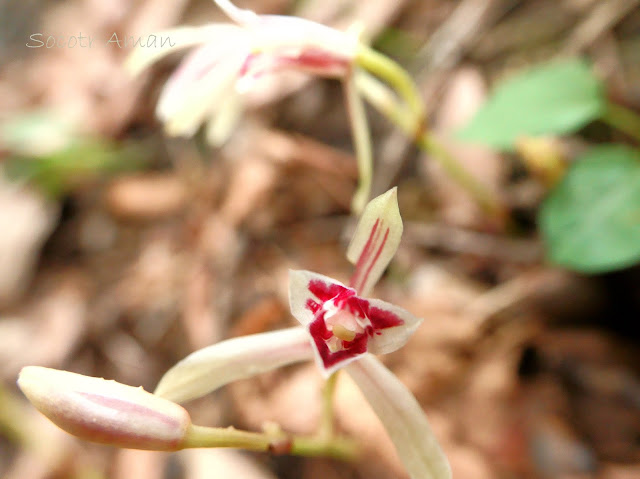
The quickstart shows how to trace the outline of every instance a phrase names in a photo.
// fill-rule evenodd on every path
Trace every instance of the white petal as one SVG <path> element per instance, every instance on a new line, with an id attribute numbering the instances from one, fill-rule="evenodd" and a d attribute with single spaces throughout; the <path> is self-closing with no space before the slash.
<path id="1" fill-rule="evenodd" d="M 397 451 L 412 479 L 451 479 L 451 471 L 448 461 L 431 429 L 423 410 L 409 390 L 383 365 L 373 355 L 367 355 L 345 368 L 357 385 L 385 427 Z"/>
<path id="2" fill-rule="evenodd" d="M 329 277 L 309 271 L 303 270 L 289 270 L 289 298 L 291 313 L 302 325 L 306 326 L 314 320 L 314 314 L 312 310 L 308 308 L 308 302 L 313 301 L 321 304 L 326 300 L 332 298 L 319 298 L 313 294 L 310 285 L 314 282 L 319 282 L 325 284 L 327 289 L 333 286 L 343 289 L 349 289 L 345 285 Z"/>
<path id="3" fill-rule="evenodd" d="M 168 41 L 164 42 L 164 47 L 153 48 L 149 47 L 137 46 L 125 61 L 125 69 L 133 75 L 139 74 L 143 70 L 158 60 L 172 52 L 187 48 L 196 45 L 211 42 L 217 43 L 222 41 L 230 35 L 237 34 L 241 29 L 235 25 L 225 24 L 214 24 L 210 25 L 197 27 L 181 27 L 153 33 L 157 38 L 168 39 Z M 144 45 L 149 43 L 147 39 Z"/>
<path id="4" fill-rule="evenodd" d="M 170 136 L 192 136 L 208 115 L 213 115 L 227 96 L 236 94 L 234 90 L 235 80 L 244 60 L 241 54 L 227 57 L 223 59 L 201 78 L 192 81 L 179 79 L 175 82 L 169 81 L 163 90 L 157 109 L 157 116 L 165 122 L 165 129 Z"/>
<path id="5" fill-rule="evenodd" d="M 423 319 L 419 318 L 402 308 L 378 299 L 370 299 L 369 302 L 371 314 L 376 308 L 392 314 L 402 320 L 404 324 L 397 326 L 380 330 L 378 334 L 374 335 L 370 340 L 368 344 L 368 351 L 373 354 L 388 354 L 404 346 L 410 337 L 418 327 L 422 323 Z"/>
<path id="6" fill-rule="evenodd" d="M 397 250 L 402 235 L 403 225 L 397 202 L 397 191 L 395 187 L 372 200 L 366 205 L 348 249 L 347 254 L 348 260 L 357 266 L 350 283 L 358 292 L 358 296 L 367 296 L 384 271 Z"/>
<path id="7" fill-rule="evenodd" d="M 238 8 L 228 0 L 215 0 L 216 4 L 235 22 L 252 31 L 254 47 L 259 51 L 279 50 L 283 48 L 313 48 L 330 53 L 336 57 L 350 60 L 355 58 L 359 36 L 353 32 L 348 33 L 308 20 L 292 16 L 270 15 L 258 15 L 252 11 Z"/>
<path id="8" fill-rule="evenodd" d="M 237 7 L 231 2 L 228 0 L 214 0 L 218 7 L 222 9 L 225 14 L 231 19 L 237 23 L 246 26 L 251 25 L 255 23 L 259 20 L 259 16 L 254 12 L 250 10 L 241 9 Z"/>
<path id="9" fill-rule="evenodd" d="M 206 137 L 208 143 L 214 146 L 221 146 L 231 135 L 238 122 L 243 111 L 243 100 L 240 94 L 232 90 L 227 97 L 223 99 L 218 111 L 210 118 L 207 126 Z"/>
<path id="10" fill-rule="evenodd" d="M 159 396 L 175 402 L 183 402 L 200 397 L 232 381 L 249 377 L 289 364 L 314 358 L 309 336 L 305 328 L 296 327 L 287 329 L 229 339 L 194 352 L 178 363 L 163 376 L 154 393 Z"/>
<path id="11" fill-rule="evenodd" d="M 357 34 L 348 33 L 305 19 L 292 16 L 270 15 L 259 15 L 260 23 L 252 29 L 254 45 L 261 51 L 276 51 L 284 49 L 298 48 L 302 51 L 312 49 L 325 52 L 338 59 L 343 59 L 350 62 L 355 58 L 358 42 Z"/>

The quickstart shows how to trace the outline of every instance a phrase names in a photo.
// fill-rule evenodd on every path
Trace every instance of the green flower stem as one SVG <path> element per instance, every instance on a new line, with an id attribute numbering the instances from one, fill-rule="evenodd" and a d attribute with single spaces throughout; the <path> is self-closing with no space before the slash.
<path id="1" fill-rule="evenodd" d="M 636 140 L 640 142 L 640 116 L 631 110 L 617 104 L 609 102 L 606 110 L 602 117 L 602 120 L 611 126 L 625 133 Z"/>
<path id="2" fill-rule="evenodd" d="M 327 440 L 321 440 L 316 438 L 302 437 L 295 438 L 292 445 L 291 454 L 308 457 L 313 456 L 329 457 L 345 461 L 353 461 L 358 455 L 359 450 L 357 445 L 354 441 L 347 438 L 335 436 Z"/>
<path id="3" fill-rule="evenodd" d="M 416 144 L 421 150 L 430 154 L 433 158 L 437 160 L 450 177 L 454 179 L 459 185 L 467 191 L 470 195 L 485 212 L 497 218 L 502 219 L 506 217 L 506 212 L 501 204 L 487 188 L 476 180 L 438 140 L 427 131 L 423 131 L 422 134 L 415 139 Z"/>
<path id="4" fill-rule="evenodd" d="M 361 94 L 383 114 L 387 117 L 409 136 L 420 149 L 429 154 L 438 162 L 451 178 L 455 180 L 476 202 L 486 213 L 500 219 L 504 218 L 506 213 L 503 206 L 487 188 L 476 180 L 436 138 L 427 131 L 421 117 L 414 114 L 406 107 L 398 102 L 393 92 L 371 75 L 361 72 L 356 75 L 355 82 Z"/>
<path id="5" fill-rule="evenodd" d="M 356 53 L 355 61 L 358 66 L 373 73 L 377 76 L 381 78 L 397 92 L 402 98 L 412 113 L 419 123 L 423 123 L 426 117 L 426 114 L 421 96 L 416 86 L 408 72 L 397 63 L 388 57 L 363 44 L 359 44 Z"/>
<path id="6" fill-rule="evenodd" d="M 280 431 L 276 431 L 265 433 L 250 432 L 238 430 L 232 427 L 226 428 L 216 428 L 191 425 L 181 448 L 209 448 L 218 447 L 239 448 L 247 450 L 270 452 L 276 454 L 288 454 L 304 456 L 325 456 L 347 461 L 355 459 L 358 452 L 355 442 L 346 438 L 334 437 L 330 439 L 311 437 L 290 436 Z"/>
<path id="7" fill-rule="evenodd" d="M 224 428 L 202 427 L 204 426 L 191 425 L 188 431 L 183 444 L 183 448 L 214 447 L 222 447 L 237 448 L 260 451 L 267 451 L 269 447 L 275 440 L 275 438 L 261 433 L 257 433 L 238 430 L 232 427 Z"/>
<path id="8" fill-rule="evenodd" d="M 359 174 L 359 184 L 352 200 L 352 210 L 354 214 L 359 215 L 368 201 L 370 195 L 373 170 L 373 158 L 371 140 L 365 109 L 360 95 L 356 86 L 353 73 L 349 73 L 343 82 L 347 106 L 348 115 L 350 121 Z"/>
<path id="9" fill-rule="evenodd" d="M 318 438 L 329 440 L 333 437 L 334 433 L 333 401 L 337 379 L 339 372 L 338 370 L 328 378 L 322 391 L 322 411 L 320 427 L 318 434 Z"/>

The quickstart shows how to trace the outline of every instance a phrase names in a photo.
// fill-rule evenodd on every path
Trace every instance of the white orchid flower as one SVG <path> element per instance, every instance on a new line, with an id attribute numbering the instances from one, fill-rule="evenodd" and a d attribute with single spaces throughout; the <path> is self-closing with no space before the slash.
<path id="1" fill-rule="evenodd" d="M 203 395 L 229 382 L 289 364 L 314 358 L 325 378 L 342 366 L 349 373 L 381 420 L 395 445 L 399 455 L 413 479 L 449 479 L 451 475 L 449 464 L 430 428 L 422 409 L 411 393 L 373 354 L 389 353 L 403 346 L 422 321 L 404 309 L 381 300 L 365 298 L 381 275 L 398 248 L 403 228 L 397 202 L 397 191 L 393 189 L 367 203 L 347 253 L 348 258 L 356 267 L 349 286 L 322 275 L 307 271 L 291 271 L 289 296 L 292 314 L 304 326 L 231 339 L 195 352 L 170 369 L 158 384 L 155 394 L 177 402 L 187 401 Z"/>
<path id="2" fill-rule="evenodd" d="M 184 27 L 156 33 L 155 37 L 168 39 L 161 48 L 137 48 L 128 59 L 127 66 L 133 73 L 139 72 L 172 51 L 196 46 L 195 50 L 186 58 L 164 87 L 156 111 L 160 120 L 164 122 L 168 134 L 175 136 L 192 136 L 203 122 L 208 121 L 208 138 L 213 143 L 220 143 L 228 136 L 236 122 L 241 105 L 241 95 L 251 89 L 254 82 L 264 75 L 284 70 L 297 70 L 327 77 L 341 77 L 348 72 L 356 54 L 357 37 L 305 19 L 275 15 L 259 15 L 249 10 L 239 9 L 228 0 L 214 0 L 235 24 L 212 24 L 201 27 Z"/>
<path id="3" fill-rule="evenodd" d="M 347 252 L 348 258 L 357 265 L 349 287 L 328 277 L 308 271 L 291 271 L 290 276 L 289 296 L 292 314 L 308 331 L 313 343 L 316 360 L 326 378 L 335 371 L 367 353 L 384 354 L 394 351 L 404 345 L 422 321 L 404 309 L 377 299 L 367 299 L 362 296 L 368 293 L 379 278 L 398 248 L 403 228 L 397 202 L 396 188 L 371 201 L 366 207 Z"/>

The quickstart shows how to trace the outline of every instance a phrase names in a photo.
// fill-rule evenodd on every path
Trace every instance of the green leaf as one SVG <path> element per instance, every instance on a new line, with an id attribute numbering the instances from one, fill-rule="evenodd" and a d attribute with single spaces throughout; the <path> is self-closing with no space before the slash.
<path id="1" fill-rule="evenodd" d="M 640 261 L 640 151 L 617 145 L 595 147 L 579 158 L 543 204 L 539 214 L 539 223 L 552 261 L 568 268 L 587 273 L 599 273 L 626 267 Z"/>
<path id="2" fill-rule="evenodd" d="M 2 166 L 8 177 L 16 181 L 28 181 L 36 185 L 43 192 L 55 198 L 68 192 L 78 185 L 107 174 L 140 168 L 145 154 L 143 150 L 132 144 L 118 144 L 108 140 L 82 135 L 73 125 L 51 112 L 43 111 L 34 111 L 20 115 L 0 124 L 0 149 L 4 148 L 10 153 Z"/>
<path id="3" fill-rule="evenodd" d="M 589 65 L 581 60 L 576 59 L 548 64 L 531 69 L 511 78 L 498 87 L 468 125 L 458 133 L 459 139 L 479 142 L 498 149 L 511 150 L 519 137 L 563 134 L 571 132 L 600 117 L 606 109 L 606 101 L 600 81 L 593 73 Z"/>

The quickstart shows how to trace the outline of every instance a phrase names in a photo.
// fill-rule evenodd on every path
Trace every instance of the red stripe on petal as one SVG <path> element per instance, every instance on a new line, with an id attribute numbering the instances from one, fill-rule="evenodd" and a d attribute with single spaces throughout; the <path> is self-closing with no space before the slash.
<path id="1" fill-rule="evenodd" d="M 380 221 L 378 218 L 373 226 L 368 239 L 359 257 L 355 267 L 355 270 L 350 281 L 350 286 L 354 287 L 357 291 L 361 288 L 365 281 L 366 275 L 362 278 L 359 277 L 363 274 L 365 265 L 369 258 L 374 245 L 377 239 L 377 234 Z"/>
<path id="2" fill-rule="evenodd" d="M 383 239 L 373 259 L 369 265 L 362 281 L 362 286 L 366 283 L 369 276 L 373 267 L 377 261 L 385 245 L 389 235 L 390 230 L 387 228 Z"/>

